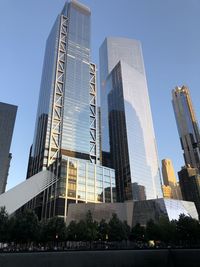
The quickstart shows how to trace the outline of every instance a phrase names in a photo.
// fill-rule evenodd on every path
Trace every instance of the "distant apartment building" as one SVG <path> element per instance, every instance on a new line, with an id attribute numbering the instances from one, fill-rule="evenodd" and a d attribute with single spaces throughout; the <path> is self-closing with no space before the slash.
<path id="1" fill-rule="evenodd" d="M 4 193 L 6 188 L 7 181 L 10 163 L 12 156 L 11 152 L 10 154 L 10 149 L 12 138 L 14 127 L 16 116 L 17 110 L 17 106 L 0 102 L 0 194 Z"/>
<path id="2" fill-rule="evenodd" d="M 190 95 L 189 89 L 185 86 L 180 87 L 176 87 L 172 92 L 172 100 L 176 121 L 180 139 L 181 145 L 186 166 L 189 165 L 193 168 L 198 168 L 200 171 L 200 135 L 198 123 L 196 118 L 194 109 Z"/>
<path id="3" fill-rule="evenodd" d="M 198 123 L 190 95 L 189 90 L 185 85 L 181 87 L 176 87 L 172 92 L 172 100 L 176 121 L 178 130 L 185 163 L 185 165 L 178 173 L 179 178 L 179 182 L 182 194 L 183 200 L 192 201 L 195 203 L 197 210 L 200 216 L 200 135 Z"/>

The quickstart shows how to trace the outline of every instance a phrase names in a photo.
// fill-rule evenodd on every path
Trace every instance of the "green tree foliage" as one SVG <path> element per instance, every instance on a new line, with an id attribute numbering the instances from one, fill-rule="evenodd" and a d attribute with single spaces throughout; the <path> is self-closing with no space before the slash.
<path id="1" fill-rule="evenodd" d="M 12 236 L 14 239 L 15 240 L 20 243 L 25 243 L 33 241 L 35 241 L 38 239 L 39 225 L 38 218 L 35 213 L 31 210 L 28 210 L 28 209 L 24 211 L 17 214 L 15 218 L 12 222 L 12 229 L 13 233 Z"/>
<path id="2" fill-rule="evenodd" d="M 0 242 L 12 242 L 25 244 L 32 242 L 62 241 L 66 240 L 75 241 L 93 241 L 98 240 L 107 241 L 105 240 L 114 241 L 131 240 L 144 242 L 148 240 L 153 240 L 162 241 L 166 244 L 180 244 L 185 245 L 200 244 L 200 222 L 183 214 L 179 216 L 179 220 L 175 220 L 169 221 L 167 217 L 162 217 L 156 222 L 149 220 L 145 228 L 139 224 L 136 224 L 131 230 L 127 223 L 120 221 L 116 214 L 113 214 L 108 224 L 103 218 L 99 223 L 93 220 L 91 212 L 89 210 L 84 219 L 77 222 L 71 221 L 67 228 L 63 219 L 64 218 L 55 217 L 45 221 L 38 221 L 38 218 L 34 212 L 30 210 L 25 210 L 22 212 L 18 213 L 14 216 L 9 217 L 6 211 L 5 207 L 0 207 Z"/>
<path id="3" fill-rule="evenodd" d="M 42 241 L 46 239 L 46 241 L 62 241 L 66 239 L 66 226 L 64 221 L 63 218 L 58 217 L 54 217 L 48 220 L 43 222 L 41 226 L 41 231 Z"/>
<path id="4" fill-rule="evenodd" d="M 6 237 L 7 235 L 6 241 L 9 242 L 15 241 L 16 238 L 14 237 L 16 236 L 15 233 L 15 224 L 16 218 L 15 216 L 11 216 L 13 217 L 9 218 L 7 227 L 6 232 Z"/>
<path id="5" fill-rule="evenodd" d="M 199 243 L 200 239 L 200 226 L 199 221 L 196 220 L 190 217 L 183 214 L 181 214 L 179 218 L 179 220 L 174 220 L 170 221 L 165 217 L 161 217 L 157 223 L 156 223 L 152 220 L 151 220 L 147 223 L 146 230 L 146 236 L 148 240 L 158 240 L 162 241 L 166 243 L 176 244 L 181 242 L 184 243 L 194 244 Z"/>
<path id="6" fill-rule="evenodd" d="M 159 225 L 154 222 L 153 220 L 149 220 L 147 223 L 146 228 L 146 238 L 149 240 L 161 240 L 161 234 Z"/>
<path id="7" fill-rule="evenodd" d="M 76 225 L 76 239 L 74 240 L 81 241 L 87 241 L 87 229 L 88 231 L 87 226 L 85 220 L 80 220 Z"/>
<path id="8" fill-rule="evenodd" d="M 125 240 L 131 239 L 130 238 L 131 228 L 130 227 L 127 223 L 127 221 L 125 221 L 121 224 L 123 224 L 122 227 L 123 225 L 123 230 L 125 233 L 124 241 Z"/>
<path id="9" fill-rule="evenodd" d="M 124 223 L 120 221 L 116 214 L 113 214 L 112 217 L 109 222 L 109 228 L 108 239 L 111 241 L 118 241 L 127 240 L 129 236 L 130 230 L 130 229 L 125 221 Z"/>
<path id="10" fill-rule="evenodd" d="M 88 241 L 92 241 L 97 240 L 98 236 L 98 223 L 93 220 L 92 216 L 91 211 L 88 211 L 84 220 L 80 220 L 76 225 L 76 240 L 81 241 L 79 240 Z"/>
<path id="11" fill-rule="evenodd" d="M 167 243 L 175 241 L 177 239 L 176 228 L 176 221 L 169 221 L 169 219 L 167 217 L 163 216 L 159 219 L 158 224 L 159 234 L 160 240 L 161 240 Z"/>
<path id="12" fill-rule="evenodd" d="M 67 240 L 74 241 L 76 240 L 77 236 L 77 223 L 75 221 L 71 221 L 67 228 Z"/>
<path id="13" fill-rule="evenodd" d="M 8 213 L 6 211 L 5 207 L 1 207 L 0 210 L 0 242 L 4 242 L 7 241 L 8 237 Z"/>
<path id="14" fill-rule="evenodd" d="M 138 222 L 131 230 L 130 236 L 130 240 L 135 241 L 144 241 L 145 235 L 145 227 L 141 226 Z"/>
<path id="15" fill-rule="evenodd" d="M 97 240 L 98 236 L 98 224 L 97 222 L 93 220 L 92 215 L 90 210 L 87 211 L 89 212 L 87 212 L 85 221 L 86 225 L 86 238 L 88 241 L 92 241 Z"/>
<path id="16" fill-rule="evenodd" d="M 98 239 L 98 223 L 93 220 L 92 215 L 90 211 L 88 211 L 84 220 L 80 220 L 79 222 L 71 221 L 67 228 L 67 239 L 73 241 L 93 241 Z"/>
<path id="17" fill-rule="evenodd" d="M 191 242 L 189 243 L 196 243 L 200 238 L 200 226 L 199 221 L 196 220 L 183 214 L 181 214 L 178 221 L 177 222 L 177 232 L 179 240 Z"/>
<path id="18" fill-rule="evenodd" d="M 106 223 L 105 219 L 102 219 L 99 224 L 98 227 L 98 239 L 103 240 L 101 241 L 106 241 L 108 238 L 109 230 L 109 226 L 107 222 Z"/>

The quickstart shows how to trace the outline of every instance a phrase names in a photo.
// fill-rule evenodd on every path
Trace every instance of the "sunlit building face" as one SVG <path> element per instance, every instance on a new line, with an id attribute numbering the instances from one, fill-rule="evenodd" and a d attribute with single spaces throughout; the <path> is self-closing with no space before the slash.
<path id="1" fill-rule="evenodd" d="M 58 182 L 50 187 L 45 191 L 40 200 L 34 202 L 40 208 L 42 199 L 41 213 L 43 218 L 48 218 L 57 215 L 62 216 L 66 216 L 67 208 L 70 202 L 76 203 L 81 202 L 113 202 L 115 199 L 115 181 L 114 170 L 101 166 L 100 157 L 98 109 L 97 104 L 96 68 L 95 64 L 91 63 L 90 41 L 91 15 L 90 9 L 76 1 L 72 1 L 65 4 L 62 12 L 58 16 L 47 40 L 43 69 L 37 115 L 34 139 L 30 155 L 27 178 L 43 170 L 48 169 L 58 177 Z"/>
<path id="2" fill-rule="evenodd" d="M 116 179 L 118 200 L 140 200 L 157 198 L 162 196 L 160 175 L 156 148 L 156 144 L 148 93 L 145 73 L 140 42 L 133 40 L 122 38 L 114 38 L 110 37 L 105 40 L 100 49 L 100 69 L 101 91 L 102 151 L 103 164 L 111 167 L 116 170 Z"/>
<path id="3" fill-rule="evenodd" d="M 46 47 L 40 93 L 35 133 L 32 151 L 31 155 L 33 159 L 32 174 L 41 170 L 45 169 L 51 164 L 62 154 L 73 157 L 89 160 L 96 163 L 99 157 L 99 148 L 97 142 L 97 110 L 96 87 L 96 66 L 90 62 L 90 20 L 91 14 L 89 8 L 77 2 L 66 3 L 61 13 L 57 18 L 47 40 Z"/>
<path id="4" fill-rule="evenodd" d="M 190 165 L 191 167 L 200 169 L 200 135 L 198 123 L 195 114 L 190 95 L 189 90 L 185 85 L 181 87 L 176 87 L 172 92 L 172 101 L 178 130 L 182 149 L 183 149 L 183 154 L 186 165 Z"/>

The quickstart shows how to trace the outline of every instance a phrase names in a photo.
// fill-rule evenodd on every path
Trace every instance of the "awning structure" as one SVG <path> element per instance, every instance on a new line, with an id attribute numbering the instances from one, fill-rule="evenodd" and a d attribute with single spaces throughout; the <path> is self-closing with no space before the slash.
<path id="1" fill-rule="evenodd" d="M 54 184 L 57 180 L 53 173 L 47 170 L 40 172 L 21 183 L 16 186 L 15 187 L 0 195 L 0 207 L 5 206 L 6 210 L 10 216 L 10 214 L 11 214 L 21 207 L 33 198 L 49 187 L 50 185 Z"/>

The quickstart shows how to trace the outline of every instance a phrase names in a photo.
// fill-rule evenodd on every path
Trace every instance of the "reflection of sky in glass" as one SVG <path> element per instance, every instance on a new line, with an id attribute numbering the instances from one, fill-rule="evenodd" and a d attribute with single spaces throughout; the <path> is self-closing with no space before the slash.
<path id="1" fill-rule="evenodd" d="M 90 78 L 89 74 L 90 52 L 90 11 L 80 9 L 76 4 L 71 3 L 65 5 L 62 14 L 69 18 L 67 45 L 65 76 L 64 85 L 64 100 L 63 123 L 61 131 L 62 131 L 62 148 L 68 150 L 89 154 L 90 148 L 89 96 L 89 82 Z M 58 51 L 58 42 L 60 31 L 59 27 L 61 16 L 59 14 L 47 40 L 45 54 L 38 108 L 36 125 L 33 146 L 32 155 L 43 157 L 44 149 L 44 145 L 47 150 L 49 146 L 52 111 L 52 102 L 55 84 L 56 63 Z M 47 163 L 46 158 L 43 163 Z"/>
<path id="2" fill-rule="evenodd" d="M 188 88 L 183 86 L 181 87 L 176 87 L 172 92 L 172 97 L 173 97 L 172 101 L 176 120 L 178 130 L 182 148 L 184 150 L 184 154 L 185 164 L 189 164 L 193 167 L 198 168 L 200 167 L 200 152 L 199 148 L 200 138 L 198 123 L 195 117 L 195 116 Z"/>
<path id="3" fill-rule="evenodd" d="M 153 221 L 158 221 L 161 217 L 165 216 L 169 218 L 169 220 L 178 220 L 180 215 L 183 214 L 187 216 L 190 216 L 198 220 L 198 214 L 196 210 L 195 206 L 193 202 L 183 201 L 171 199 L 167 199 L 159 198 L 161 199 L 156 199 L 145 201 L 138 201 L 134 203 L 133 214 L 133 223 L 134 225 L 139 222 L 141 224 L 145 224 L 151 219 L 155 220 Z"/>
<path id="4" fill-rule="evenodd" d="M 62 167 L 63 171 L 61 171 L 61 178 L 58 183 L 59 193 L 62 192 L 64 194 L 66 187 L 66 183 L 63 182 L 63 178 L 66 182 L 66 176 L 67 178 L 67 182 L 68 198 L 73 199 L 77 201 L 100 202 L 116 202 L 115 189 L 116 185 L 115 184 L 115 170 L 98 165 L 92 164 L 88 161 L 62 156 Z"/>
<path id="5" fill-rule="evenodd" d="M 187 99 L 185 94 L 181 92 L 177 92 L 177 96 L 178 97 L 174 98 L 173 103 L 174 110 L 176 111 L 175 114 L 177 125 L 179 133 L 180 136 L 185 134 L 192 133 L 194 136 L 195 138 L 194 128 L 191 115 L 188 104 Z"/>
<path id="6" fill-rule="evenodd" d="M 65 89 L 64 112 L 62 143 L 62 148 L 65 149 L 89 154 L 90 137 L 89 132 L 90 125 L 89 124 L 89 73 L 90 51 L 90 15 L 75 9 L 72 4 L 70 7 L 70 14 L 68 38 L 67 63 L 66 70 Z"/>
<path id="7" fill-rule="evenodd" d="M 52 104 L 52 100 L 54 84 L 55 76 L 56 58 L 57 52 L 56 54 L 57 45 L 59 30 L 59 26 L 60 16 L 56 20 L 47 40 L 46 45 L 44 61 L 43 66 L 43 70 L 41 82 L 40 92 L 38 106 L 36 123 L 35 128 L 35 132 L 33 144 L 33 148 L 32 152 L 34 156 L 39 155 L 43 149 L 44 143 L 42 143 L 44 137 L 46 141 L 46 146 L 48 146 L 49 138 L 50 127 L 51 115 L 51 109 L 49 108 Z M 45 115 L 49 117 L 48 121 L 44 119 Z M 44 130 L 47 126 L 47 132 Z"/>
<path id="8" fill-rule="evenodd" d="M 170 200 L 164 199 L 169 219 L 171 220 L 174 219 L 178 220 L 180 214 L 185 214 L 186 216 L 190 216 L 189 212 L 193 214 L 190 214 L 195 217 L 196 213 L 194 209 L 193 211 L 193 202 L 192 204 L 183 201 L 171 200 Z"/>
<path id="9" fill-rule="evenodd" d="M 123 164 L 129 164 L 129 172 L 126 165 L 117 168 L 126 169 L 126 174 L 115 174 L 121 176 L 124 181 L 124 188 L 125 194 L 129 199 L 130 195 L 127 191 L 126 186 L 130 187 L 132 183 L 145 192 L 147 199 L 162 197 L 158 161 L 155 142 L 155 138 L 146 81 L 140 45 L 140 43 L 134 40 L 130 40 L 119 38 L 108 38 L 103 44 L 100 50 L 101 83 L 102 125 L 104 131 L 102 133 L 102 147 L 103 153 L 106 152 L 114 151 L 113 155 L 115 164 L 119 166 L 122 162 L 124 158 L 128 156 L 128 161 L 125 159 Z M 127 151 L 124 151 L 125 155 L 120 154 L 121 162 L 116 162 L 117 153 L 123 151 L 119 144 L 122 143 L 123 132 L 115 133 L 113 129 L 118 124 L 125 128 L 125 133 L 127 141 Z M 120 60 L 120 65 L 115 66 Z M 112 148 L 112 138 L 114 139 Z M 138 186 L 143 186 L 143 188 Z"/>

